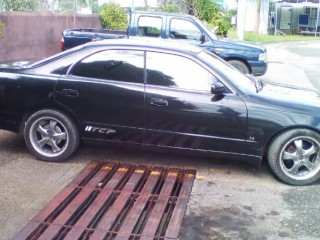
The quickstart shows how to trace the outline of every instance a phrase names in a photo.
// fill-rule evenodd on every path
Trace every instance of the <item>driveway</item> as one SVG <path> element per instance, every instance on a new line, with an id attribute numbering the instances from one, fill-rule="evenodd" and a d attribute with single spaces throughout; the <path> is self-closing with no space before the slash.
<path id="1" fill-rule="evenodd" d="M 151 152 L 123 149 L 109 149 L 105 146 L 96 147 L 92 146 L 81 146 L 80 150 L 66 163 L 49 163 L 37 161 L 27 150 L 21 136 L 0 130 L 0 180 L 2 187 L 0 194 L 0 239 L 9 239 L 22 227 L 52 198 L 75 177 L 78 172 L 90 161 L 95 160 L 126 162 L 137 164 L 145 164 L 171 166 L 185 168 L 193 168 L 197 170 L 197 176 L 195 180 L 191 197 L 181 231 L 181 240 L 209 239 L 302 239 L 311 240 L 320 238 L 320 193 L 320 182 L 304 187 L 296 187 L 285 185 L 274 178 L 266 163 L 258 170 L 249 165 L 237 162 L 169 154 L 155 154 Z M 320 70 L 320 40 L 311 42 L 300 42 L 273 44 L 266 45 L 268 49 L 270 62 L 269 69 L 266 75 L 260 78 L 266 81 L 275 81 L 284 84 L 292 84 L 320 91 L 317 75 Z"/>
<path id="2" fill-rule="evenodd" d="M 320 91 L 320 83 L 319 79 L 320 67 L 320 40 L 315 41 L 297 42 L 273 43 L 267 44 L 266 47 L 268 51 L 269 67 L 267 73 L 263 76 L 259 78 L 265 81 L 269 81 L 281 83 L 285 84 L 289 84 L 301 87 L 312 89 L 316 89 Z"/>

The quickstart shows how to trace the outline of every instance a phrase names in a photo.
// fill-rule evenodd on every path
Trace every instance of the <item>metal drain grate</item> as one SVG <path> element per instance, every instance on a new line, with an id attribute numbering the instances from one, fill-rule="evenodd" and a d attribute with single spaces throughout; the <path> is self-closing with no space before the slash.
<path id="1" fill-rule="evenodd" d="M 17 240 L 33 240 L 52 239 L 59 240 L 92 239 L 96 240 L 103 239 L 127 239 L 134 240 L 177 239 L 181 223 L 187 206 L 196 172 L 191 170 L 130 165 L 113 163 L 91 162 L 82 171 L 75 180 L 65 188 L 12 239 Z"/>

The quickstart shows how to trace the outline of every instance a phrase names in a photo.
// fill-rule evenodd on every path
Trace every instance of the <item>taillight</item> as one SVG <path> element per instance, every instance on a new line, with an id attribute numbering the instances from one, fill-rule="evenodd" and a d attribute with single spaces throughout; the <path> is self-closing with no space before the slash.
<path id="1" fill-rule="evenodd" d="M 62 34 L 60 43 L 61 49 L 61 51 L 64 47 L 64 43 L 65 44 L 64 40 L 64 36 Z"/>

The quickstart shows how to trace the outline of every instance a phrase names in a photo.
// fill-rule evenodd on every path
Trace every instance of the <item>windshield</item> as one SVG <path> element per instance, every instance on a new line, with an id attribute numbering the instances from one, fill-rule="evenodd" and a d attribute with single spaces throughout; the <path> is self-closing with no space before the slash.
<path id="1" fill-rule="evenodd" d="M 227 80 L 232 86 L 238 89 L 242 92 L 254 91 L 255 92 L 259 91 L 257 79 L 249 77 L 240 72 L 231 65 L 223 60 L 216 56 L 212 53 L 208 51 L 203 51 L 198 54 L 199 58 L 203 60 L 217 72 L 222 78 Z"/>
<path id="2" fill-rule="evenodd" d="M 216 40 L 218 39 L 217 35 L 208 28 L 203 22 L 196 18 L 195 18 L 197 23 L 199 24 L 201 28 L 205 29 L 207 34 L 208 34 L 211 39 Z"/>

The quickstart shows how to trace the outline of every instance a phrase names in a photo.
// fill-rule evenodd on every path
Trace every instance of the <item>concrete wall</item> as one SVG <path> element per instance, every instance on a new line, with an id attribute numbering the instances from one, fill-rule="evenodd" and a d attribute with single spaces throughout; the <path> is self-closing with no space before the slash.
<path id="1" fill-rule="evenodd" d="M 0 39 L 0 61 L 20 60 L 27 59 L 37 59 L 46 57 L 54 54 L 60 52 L 60 40 L 62 31 L 65 29 L 77 27 L 102 28 L 98 15 L 77 15 L 75 18 L 73 15 L 63 14 L 24 12 L 4 12 L 0 14 L 0 21 L 5 24 L 5 28 L 3 32 L 6 38 Z"/>

